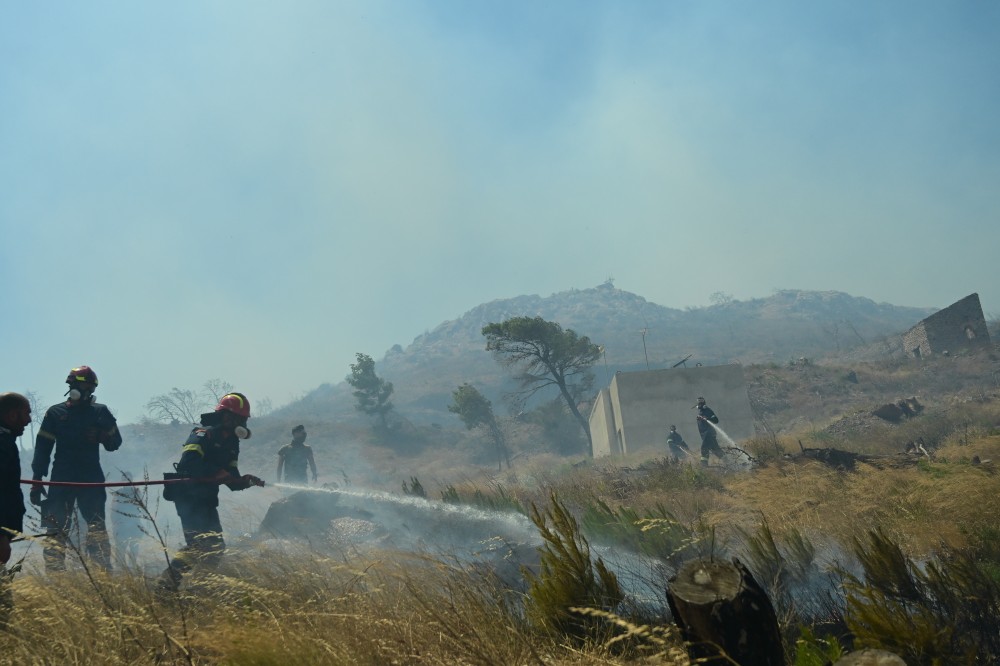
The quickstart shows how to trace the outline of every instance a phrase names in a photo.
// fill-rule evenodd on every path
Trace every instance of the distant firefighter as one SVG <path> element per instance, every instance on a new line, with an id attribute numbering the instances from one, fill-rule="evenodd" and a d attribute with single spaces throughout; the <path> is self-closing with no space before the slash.
<path id="1" fill-rule="evenodd" d="M 677 430 L 675 425 L 670 425 L 666 439 L 669 449 L 670 455 L 675 461 L 686 457 L 691 456 L 690 449 Z"/>
<path id="2" fill-rule="evenodd" d="M 704 397 L 698 397 L 696 407 L 698 411 L 696 418 L 698 429 L 702 440 L 701 455 L 701 464 L 706 467 L 709 461 L 710 454 L 715 454 L 719 459 L 724 459 L 724 454 L 718 444 L 716 431 L 711 424 L 718 424 L 719 420 L 713 410 L 707 406 L 706 402 Z"/>
<path id="3" fill-rule="evenodd" d="M 277 481 L 281 483 L 283 469 L 285 483 L 307 484 L 307 465 L 311 469 L 312 481 L 316 482 L 318 477 L 316 465 L 311 447 L 305 444 L 307 434 L 303 425 L 298 425 L 293 428 L 292 433 L 293 438 L 291 443 L 282 447 L 278 452 L 277 475 Z"/>

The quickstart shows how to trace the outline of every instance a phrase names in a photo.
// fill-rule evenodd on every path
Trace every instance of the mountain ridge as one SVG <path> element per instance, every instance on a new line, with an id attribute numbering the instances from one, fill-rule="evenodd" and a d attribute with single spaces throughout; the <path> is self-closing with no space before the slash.
<path id="1" fill-rule="evenodd" d="M 511 376 L 486 352 L 481 330 L 484 325 L 517 316 L 538 316 L 584 335 L 604 348 L 603 358 L 595 366 L 596 386 L 603 386 L 614 372 L 670 367 L 688 357 L 687 364 L 758 363 L 786 362 L 803 356 L 817 359 L 842 357 L 861 360 L 899 352 L 893 340 L 936 309 L 898 306 L 836 291 L 780 290 L 768 297 L 742 301 L 731 299 L 707 307 L 678 309 L 657 304 L 637 294 L 619 289 L 610 280 L 594 288 L 565 290 L 548 296 L 524 295 L 482 303 L 420 335 L 405 347 L 394 345 L 376 363 L 377 373 L 395 384 L 393 400 L 400 415 L 411 420 L 432 422 L 450 418 L 446 408 L 455 387 L 469 381 L 495 402 L 515 387 Z M 346 417 L 355 412 L 349 386 L 342 382 L 320 386 L 302 400 L 320 403 Z"/>

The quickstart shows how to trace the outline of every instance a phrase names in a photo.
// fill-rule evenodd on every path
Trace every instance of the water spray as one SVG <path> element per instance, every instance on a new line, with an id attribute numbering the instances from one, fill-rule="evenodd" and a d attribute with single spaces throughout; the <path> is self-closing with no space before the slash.
<path id="1" fill-rule="evenodd" d="M 278 482 L 269 485 L 273 487 L 297 491 L 319 492 L 362 500 L 368 503 L 380 503 L 416 509 L 420 511 L 454 515 L 465 520 L 484 522 L 502 523 L 518 531 L 524 531 L 537 538 L 537 532 L 529 519 L 519 513 L 486 510 L 466 505 L 453 504 L 442 501 L 437 501 L 415 496 L 399 496 L 387 492 L 366 490 L 351 490 L 323 487 L 316 487 Z"/>
<path id="2" fill-rule="evenodd" d="M 738 446 L 734 440 L 720 427 L 716 424 L 706 419 L 705 422 L 715 430 L 718 435 L 722 437 L 727 445 L 726 449 L 730 451 L 734 451 L 745 456 L 749 464 L 753 465 L 756 461 L 750 454 Z"/>

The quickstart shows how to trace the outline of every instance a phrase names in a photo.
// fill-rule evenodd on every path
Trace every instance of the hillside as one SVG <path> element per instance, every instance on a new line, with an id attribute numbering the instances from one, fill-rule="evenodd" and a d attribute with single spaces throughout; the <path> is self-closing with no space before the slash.
<path id="1" fill-rule="evenodd" d="M 690 355 L 687 365 L 738 362 L 744 364 L 784 362 L 802 357 L 831 359 L 850 356 L 855 360 L 883 358 L 894 353 L 890 337 L 900 334 L 931 313 L 931 309 L 896 306 L 842 293 L 784 290 L 765 298 L 724 303 L 703 308 L 675 309 L 657 304 L 607 283 L 590 289 L 564 291 L 550 296 L 526 295 L 484 303 L 416 338 L 407 347 L 393 346 L 377 364 L 377 373 L 395 384 L 394 402 L 400 415 L 414 423 L 443 423 L 453 419 L 446 409 L 453 389 L 464 382 L 470 382 L 498 404 L 504 392 L 513 389 L 510 377 L 485 350 L 482 326 L 516 316 L 539 316 L 585 335 L 605 348 L 605 359 L 594 368 L 598 385 L 604 385 L 616 371 L 666 368 Z M 288 413 L 303 413 L 320 408 L 346 419 L 354 418 L 353 399 L 345 382 L 318 387 L 299 404 L 286 407 Z"/>
<path id="2" fill-rule="evenodd" d="M 783 433 L 802 429 L 819 430 L 852 412 L 906 395 L 920 395 L 930 406 L 940 405 L 948 394 L 966 387 L 992 386 L 993 364 L 958 358 L 915 363 L 901 355 L 898 335 L 929 314 L 929 310 L 883 304 L 837 292 L 780 291 L 767 298 L 683 310 L 664 307 L 607 283 L 591 289 L 565 291 L 546 297 L 531 295 L 486 302 L 420 336 L 405 348 L 394 346 L 377 363 L 377 372 L 395 384 L 394 404 L 401 420 L 390 447 L 374 447 L 369 420 L 357 413 L 349 386 L 343 381 L 318 387 L 302 399 L 254 420 L 254 437 L 245 444 L 241 462 L 246 471 L 272 478 L 276 450 L 288 441 L 290 425 L 305 423 L 326 479 L 347 476 L 381 487 L 395 488 L 412 473 L 445 475 L 445 469 L 468 467 L 488 469 L 496 464 L 480 444 L 447 409 L 453 389 L 466 381 L 475 384 L 504 415 L 503 393 L 514 388 L 510 377 L 485 350 L 481 327 L 516 315 L 541 316 L 587 335 L 606 348 L 606 357 L 594 369 L 598 385 L 604 385 L 615 372 L 645 369 L 647 354 L 650 368 L 667 368 L 691 353 L 688 365 L 741 362 L 759 429 Z M 142 445 L 117 454 L 116 465 L 136 471 L 151 462 L 154 473 L 169 468 L 186 428 L 137 424 L 126 429 L 129 439 Z M 525 426 L 513 435 L 515 453 L 528 457 L 536 455 L 540 433 Z M 640 330 L 647 328 L 645 355 Z M 846 379 L 853 370 L 857 382 Z"/>

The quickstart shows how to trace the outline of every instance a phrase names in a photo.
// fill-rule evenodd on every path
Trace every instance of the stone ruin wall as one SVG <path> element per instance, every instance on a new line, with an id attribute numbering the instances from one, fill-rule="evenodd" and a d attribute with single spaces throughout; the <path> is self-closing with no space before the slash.
<path id="1" fill-rule="evenodd" d="M 921 356 L 948 351 L 955 352 L 964 349 L 990 346 L 990 338 L 978 295 L 974 293 L 925 319 L 904 335 L 904 349 L 913 356 Z"/>

